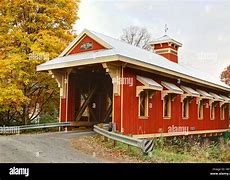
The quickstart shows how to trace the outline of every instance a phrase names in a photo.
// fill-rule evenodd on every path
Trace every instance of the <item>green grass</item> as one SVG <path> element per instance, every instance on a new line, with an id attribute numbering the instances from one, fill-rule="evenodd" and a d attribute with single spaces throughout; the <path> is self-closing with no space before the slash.
<path id="1" fill-rule="evenodd" d="M 165 151 L 167 150 L 154 149 L 152 153 L 153 154 L 150 161 L 153 162 L 181 162 L 188 161 L 192 158 L 191 157 L 189 154 L 185 153 L 184 154 L 182 153 L 180 154 L 175 152 Z"/>
<path id="2" fill-rule="evenodd" d="M 201 138 L 199 139 L 186 139 L 176 138 L 166 139 L 162 137 L 154 139 L 154 149 L 150 155 L 151 156 L 144 156 L 141 150 L 135 147 L 129 146 L 120 142 L 117 142 L 115 148 L 112 140 L 104 141 L 104 138 L 100 136 L 95 136 L 95 140 L 103 146 L 115 152 L 123 153 L 129 156 L 144 162 L 149 162 L 172 163 L 184 163 L 189 162 L 193 163 L 198 162 L 203 162 L 207 163 L 212 162 L 230 162 L 230 140 L 225 138 L 225 141 L 219 141 L 205 140 Z"/>
<path id="3" fill-rule="evenodd" d="M 110 139 L 105 140 L 104 137 L 97 135 L 99 136 L 95 136 L 95 138 L 96 142 L 97 142 L 103 146 L 107 148 L 113 150 L 111 151 L 116 152 L 123 153 L 132 157 L 139 158 L 141 158 L 142 154 L 142 151 L 138 148 L 132 146 L 128 146 L 128 145 L 117 141 L 115 147 L 114 145 L 114 141 Z"/>

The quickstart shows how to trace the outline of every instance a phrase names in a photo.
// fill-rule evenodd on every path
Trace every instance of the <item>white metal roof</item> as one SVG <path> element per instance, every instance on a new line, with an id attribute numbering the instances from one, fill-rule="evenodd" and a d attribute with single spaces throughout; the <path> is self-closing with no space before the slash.
<path id="1" fill-rule="evenodd" d="M 171 39 L 173 39 L 167 35 L 165 35 L 159 38 L 157 38 L 153 41 L 163 41 L 167 40 L 167 41 Z"/>
<path id="2" fill-rule="evenodd" d="M 161 84 L 167 89 L 173 93 L 178 94 L 183 94 L 183 90 L 182 90 L 174 84 L 168 82 L 162 81 Z"/>
<path id="3" fill-rule="evenodd" d="M 208 93 L 205 91 L 198 89 L 195 90 L 199 93 L 200 93 L 201 96 L 206 99 L 213 99 L 213 96 L 212 96 Z"/>
<path id="4" fill-rule="evenodd" d="M 223 101 L 224 99 L 220 96 L 214 93 L 210 92 L 209 94 L 212 96 L 213 96 L 214 99 L 218 101 Z"/>
<path id="5" fill-rule="evenodd" d="M 230 98 L 227 97 L 222 95 L 218 95 L 221 97 L 225 100 L 225 101 L 230 103 Z"/>
<path id="6" fill-rule="evenodd" d="M 220 88 L 226 90 L 230 91 L 230 87 L 223 83 L 217 78 L 212 77 L 210 74 L 206 74 L 202 72 L 188 66 L 178 63 L 178 64 L 170 61 L 161 56 L 156 54 L 134 46 L 97 32 L 85 30 L 80 35 L 86 34 L 84 33 L 89 34 L 97 39 L 106 45 L 110 48 L 106 50 L 92 51 L 71 55 L 64 56 L 71 48 L 71 46 L 68 46 L 59 57 L 37 66 L 37 70 L 40 71 L 56 69 L 76 66 L 88 64 L 95 63 L 95 59 L 97 63 L 112 61 L 110 57 L 115 57 L 115 55 L 118 61 L 120 57 L 125 58 L 129 60 L 128 62 L 133 64 L 137 63 L 143 65 L 150 66 L 153 70 L 157 69 L 167 71 L 168 74 L 175 74 L 180 77 L 184 77 L 190 79 L 192 78 L 194 81 L 211 84 L 212 86 Z M 72 46 L 75 43 L 71 43 Z M 76 42 L 76 39 L 73 41 Z M 113 59 L 115 62 L 115 58 Z M 77 38 L 80 39 L 80 37 Z"/>
<path id="7" fill-rule="evenodd" d="M 192 96 L 199 97 L 200 95 L 198 92 L 191 88 L 186 86 L 182 86 L 181 84 L 180 88 L 188 94 Z"/>
<path id="8" fill-rule="evenodd" d="M 92 60 L 99 59 L 104 57 L 105 58 L 110 57 L 116 55 L 113 49 L 110 49 L 108 50 L 92 51 L 81 53 L 71 55 L 60 57 L 58 57 L 52 60 L 46 62 L 38 66 L 37 65 L 37 70 L 40 71 L 56 69 L 63 68 L 72 67 L 86 64 L 90 64 Z M 100 61 L 97 62 L 100 63 Z"/>
<path id="9" fill-rule="evenodd" d="M 163 90 L 163 87 L 162 86 L 152 79 L 145 77 L 137 75 L 137 80 L 141 82 L 143 84 L 148 87 L 151 87 L 155 89 L 156 90 L 161 90 L 159 91 Z"/>
<path id="10" fill-rule="evenodd" d="M 182 45 L 182 44 L 168 36 L 169 35 L 165 35 L 161 37 L 156 39 L 155 40 L 150 42 L 151 45 L 155 44 L 164 43 L 171 42 L 181 47 Z"/>

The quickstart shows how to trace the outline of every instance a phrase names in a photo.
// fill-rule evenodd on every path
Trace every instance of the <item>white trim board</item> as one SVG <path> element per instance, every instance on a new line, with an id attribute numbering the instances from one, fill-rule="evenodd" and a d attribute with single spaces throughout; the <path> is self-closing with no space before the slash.
<path id="1" fill-rule="evenodd" d="M 46 66 L 46 63 L 37 66 L 37 71 L 45 71 L 55 69 L 59 69 L 63 68 L 79 66 L 92 64 L 103 63 L 107 62 L 120 61 L 128 63 L 131 65 L 136 65 L 134 66 L 146 68 L 148 69 L 157 71 L 182 78 L 196 82 L 201 84 L 206 85 L 224 90 L 230 92 L 230 88 L 226 87 L 210 82 L 183 74 L 170 70 L 160 67 L 149 64 L 136 60 L 126 57 L 119 55 L 108 55 L 110 56 L 96 57 L 97 58 L 90 57 L 79 60 L 75 60 L 68 62 L 62 62 L 51 64 L 49 60 Z M 68 58 L 67 56 L 65 57 L 61 57 L 64 58 Z M 109 51 L 111 50 L 106 50 Z"/>
<path id="2" fill-rule="evenodd" d="M 147 138 L 162 137 L 178 136 L 198 135 L 204 134 L 217 133 L 223 133 L 229 131 L 229 129 L 220 129 L 218 130 L 204 130 L 196 131 L 180 132 L 165 133 L 161 133 L 145 134 L 133 135 L 132 137 L 138 138 L 142 139 L 140 138 Z"/>
<path id="3" fill-rule="evenodd" d="M 86 29 L 85 29 L 77 36 L 78 37 L 74 39 L 63 51 L 59 56 L 60 57 L 62 57 L 66 55 L 70 52 L 70 50 L 74 48 L 78 42 L 78 41 L 82 39 L 82 37 L 86 36 L 86 35 L 93 39 L 97 42 L 103 46 L 108 49 L 109 49 L 113 48 L 107 43 L 96 36 L 88 30 Z"/>

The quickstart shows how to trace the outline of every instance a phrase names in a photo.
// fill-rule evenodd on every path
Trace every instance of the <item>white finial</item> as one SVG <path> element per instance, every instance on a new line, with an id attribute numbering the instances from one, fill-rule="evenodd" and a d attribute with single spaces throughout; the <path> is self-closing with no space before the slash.
<path id="1" fill-rule="evenodd" d="M 168 28 L 167 24 L 165 24 L 165 36 L 167 34 Z"/>

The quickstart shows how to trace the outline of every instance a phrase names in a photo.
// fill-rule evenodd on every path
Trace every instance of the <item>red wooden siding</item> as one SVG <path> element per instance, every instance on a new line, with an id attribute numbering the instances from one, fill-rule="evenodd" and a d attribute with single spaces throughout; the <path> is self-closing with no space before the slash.
<path id="1" fill-rule="evenodd" d="M 153 50 L 160 50 L 169 49 L 167 48 L 172 49 L 177 52 L 178 50 L 178 46 L 174 47 L 176 46 L 169 45 L 169 43 L 162 43 L 160 44 L 155 44 L 153 48 L 155 49 Z M 164 53 L 158 54 L 164 57 L 173 62 L 179 63 L 178 62 L 178 55 L 171 52 L 167 53 Z"/>
<path id="2" fill-rule="evenodd" d="M 163 102 L 161 99 L 161 92 L 157 90 L 152 99 L 149 99 L 149 103 L 152 103 L 152 108 L 149 108 L 149 117 L 146 119 L 139 119 L 138 114 L 138 103 L 139 99 L 136 95 L 136 86 L 142 84 L 136 80 L 136 74 L 152 78 L 159 83 L 163 80 L 176 84 L 176 80 L 170 79 L 156 75 L 135 71 L 133 69 L 125 68 L 124 71 L 124 77 L 133 78 L 133 86 L 125 85 L 123 87 L 123 126 L 125 134 L 146 134 L 157 133 L 161 131 L 168 132 L 168 127 L 173 125 L 176 126 L 189 126 L 189 132 L 191 127 L 195 127 L 195 131 L 200 130 L 228 129 L 228 119 L 227 121 L 228 114 L 226 110 L 226 119 L 221 121 L 220 116 L 220 108 L 219 103 L 216 109 L 215 120 L 210 120 L 210 106 L 204 106 L 204 116 L 203 120 L 198 120 L 197 114 L 198 108 L 195 97 L 190 103 L 189 108 L 189 119 L 182 119 L 182 109 L 181 96 L 177 95 L 171 105 L 171 119 L 163 119 Z M 117 124 L 117 128 L 120 132 L 120 98 L 115 96 L 114 101 L 114 113 L 115 121 Z M 185 84 L 183 85 L 189 86 L 195 89 L 198 88 L 202 89 L 204 88 L 193 85 Z M 204 90 L 208 91 L 212 90 L 204 89 Z M 208 101 L 204 102 L 208 104 Z"/>
<path id="3" fill-rule="evenodd" d="M 113 109 L 114 113 L 114 121 L 116 124 L 116 129 L 119 131 L 121 131 L 121 101 L 120 96 L 114 96 L 114 105 Z"/>
<path id="4" fill-rule="evenodd" d="M 174 54 L 170 53 L 165 53 L 163 54 L 159 54 L 162 56 L 170 60 L 171 61 L 178 63 L 178 56 Z"/>
<path id="5" fill-rule="evenodd" d="M 83 52 L 97 50 L 104 49 L 106 48 L 91 38 L 87 36 L 86 36 L 82 39 L 81 40 L 72 50 L 71 50 L 69 54 L 75 54 Z M 88 42 L 92 42 L 93 45 L 91 49 L 85 50 L 81 50 L 80 47 L 82 44 L 86 43 Z"/>
<path id="6" fill-rule="evenodd" d="M 68 105 L 67 120 L 70 121 L 74 121 L 75 119 L 75 110 L 76 106 L 75 108 L 76 100 L 76 90 L 75 85 L 76 87 L 76 82 L 74 77 L 73 74 L 70 74 L 69 76 L 68 91 Z"/>
<path id="7" fill-rule="evenodd" d="M 167 43 L 163 43 L 159 44 L 155 44 L 154 47 L 155 50 L 163 49 L 167 48 L 171 48 L 175 50 L 178 50 L 178 47 L 171 46 Z"/>
<path id="8" fill-rule="evenodd" d="M 161 81 L 165 81 L 173 83 L 179 86 L 176 79 L 167 78 L 157 74 L 154 74 L 136 70 L 129 68 L 124 68 L 124 78 L 133 78 L 133 86 L 126 84 L 123 85 L 123 129 L 125 134 L 150 134 L 162 132 L 168 132 L 168 126 L 188 126 L 190 131 L 190 128 L 195 128 L 195 131 L 203 130 L 228 129 L 228 109 L 226 109 L 225 114 L 225 120 L 221 120 L 220 113 L 220 103 L 218 103 L 216 110 L 215 116 L 215 120 L 210 120 L 210 110 L 209 101 L 205 99 L 204 104 L 205 104 L 203 114 L 203 120 L 198 120 L 198 106 L 194 97 L 189 105 L 189 119 L 182 119 L 182 110 L 181 95 L 177 95 L 174 100 L 171 104 L 171 119 L 163 119 L 163 102 L 161 99 L 161 91 L 156 91 L 153 97 L 149 99 L 149 103 L 153 107 L 149 107 L 148 118 L 144 119 L 140 119 L 138 116 L 138 107 L 139 99 L 136 95 L 136 86 L 143 84 L 136 80 L 136 75 L 140 75 L 145 77 L 149 77 L 159 83 L 161 83 Z M 66 110 L 66 104 L 67 102 L 65 98 L 61 98 L 61 110 L 60 112 L 61 122 L 68 121 L 74 121 L 76 117 L 75 111 L 79 109 L 80 103 L 80 96 L 78 88 L 83 88 L 78 84 L 81 77 L 76 75 L 73 73 L 69 75 L 68 92 L 68 113 Z M 105 79 L 103 79 L 96 94 L 92 102 L 96 102 L 97 107 L 102 107 L 101 111 L 95 112 L 98 119 L 103 119 L 105 109 L 101 106 L 105 106 L 105 97 L 102 95 L 105 94 L 102 84 L 106 83 L 107 84 Z M 114 104 L 114 108 L 113 106 L 114 116 L 114 122 L 116 123 L 116 127 L 118 131 L 122 131 L 121 126 L 121 96 L 113 96 Z M 203 88 L 194 84 L 184 83 L 182 80 L 181 84 L 195 89 L 198 88 L 209 92 L 222 93 L 207 88 Z M 92 80 L 92 76 L 87 77 Z M 84 75 L 84 79 L 88 76 Z M 94 82 L 100 83 L 95 80 Z M 66 113 L 67 113 L 67 120 L 66 117 Z"/>
<path id="9" fill-rule="evenodd" d="M 61 107 L 60 111 L 61 115 L 60 114 L 61 120 L 61 122 L 65 122 L 66 120 L 66 99 L 65 98 L 61 98 Z"/>

